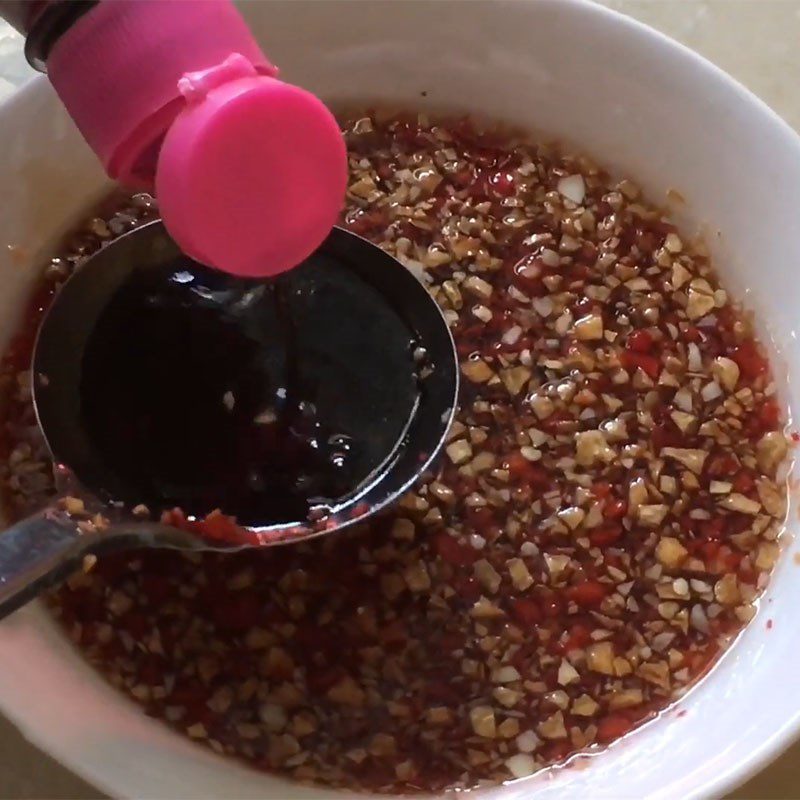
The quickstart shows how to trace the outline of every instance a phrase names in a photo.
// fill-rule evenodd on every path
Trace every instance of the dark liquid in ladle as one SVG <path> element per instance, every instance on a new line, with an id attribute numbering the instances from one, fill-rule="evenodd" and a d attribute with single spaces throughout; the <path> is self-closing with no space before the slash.
<path id="1" fill-rule="evenodd" d="M 105 308 L 89 338 L 83 359 L 80 392 L 82 426 L 110 476 L 104 489 L 109 498 L 146 504 L 155 510 L 176 506 L 199 516 L 218 508 L 246 525 L 265 526 L 304 521 L 314 505 L 333 504 L 353 491 L 376 471 L 397 446 L 415 409 L 418 391 L 409 330 L 372 287 L 322 256 L 273 282 L 243 281 L 208 270 L 187 259 L 134 272 Z"/>

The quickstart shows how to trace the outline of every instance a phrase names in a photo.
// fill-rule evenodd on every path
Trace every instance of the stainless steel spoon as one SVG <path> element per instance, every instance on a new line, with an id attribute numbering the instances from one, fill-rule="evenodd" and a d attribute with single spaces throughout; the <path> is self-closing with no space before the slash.
<path id="1" fill-rule="evenodd" d="M 355 235 L 337 227 L 310 260 L 288 274 L 284 290 L 294 303 L 303 353 L 298 362 L 311 368 L 328 415 L 363 430 L 372 448 L 360 469 L 357 483 L 342 496 L 326 498 L 323 520 L 261 518 L 259 507 L 247 506 L 233 486 L 233 496 L 243 504 L 245 538 L 237 541 L 213 541 L 157 521 L 139 519 L 130 511 L 142 491 L 155 492 L 155 517 L 176 498 L 168 491 L 159 494 L 146 479 L 163 468 L 159 458 L 145 449 L 152 462 L 144 472 L 130 473 L 106 446 L 117 431 L 105 429 L 100 437 L 85 412 L 92 405 L 85 384 L 101 326 L 114 319 L 119 299 L 135 281 L 169 280 L 171 293 L 186 291 L 191 303 L 201 297 L 204 312 L 226 314 L 245 303 L 259 303 L 268 282 L 243 281 L 207 271 L 185 258 L 168 236 L 159 220 L 127 233 L 89 258 L 64 285 L 40 328 L 33 359 L 33 399 L 39 422 L 60 474 L 69 476 L 72 486 L 110 521 L 103 531 L 65 512 L 63 500 L 0 533 L 0 618 L 81 567 L 87 555 L 135 547 L 230 550 L 298 541 L 347 528 L 392 503 L 425 472 L 440 450 L 454 414 L 458 390 L 458 365 L 452 337 L 437 305 L 416 278 L 386 252 Z M 263 368 L 271 378 L 292 368 L 288 357 L 276 360 L 271 354 Z M 214 502 L 213 486 L 198 495 L 184 485 L 189 504 Z M 263 324 L 261 305 L 248 310 L 248 331 Z M 328 369 L 333 352 L 348 366 L 345 371 Z M 395 331 L 407 328 L 408 337 L 394 335 L 383 323 L 390 319 Z M 187 333 L 188 359 L 192 356 L 193 337 Z M 330 312 L 340 324 L 322 323 Z M 125 425 L 129 419 L 112 417 L 113 424 Z M 222 512 L 238 515 L 240 509 L 223 507 Z"/>

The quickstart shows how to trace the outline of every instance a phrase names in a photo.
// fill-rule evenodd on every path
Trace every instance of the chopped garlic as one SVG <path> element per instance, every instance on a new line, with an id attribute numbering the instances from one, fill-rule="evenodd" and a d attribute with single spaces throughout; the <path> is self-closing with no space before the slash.
<path id="1" fill-rule="evenodd" d="M 582 204 L 585 194 L 585 186 L 583 177 L 579 174 L 575 174 L 563 177 L 558 181 L 557 188 L 558 192 L 567 199 L 578 205 Z"/>

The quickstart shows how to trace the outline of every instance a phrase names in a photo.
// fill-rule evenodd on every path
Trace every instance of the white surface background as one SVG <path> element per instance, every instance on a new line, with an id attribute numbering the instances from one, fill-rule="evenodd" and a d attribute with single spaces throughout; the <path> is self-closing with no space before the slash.
<path id="1" fill-rule="evenodd" d="M 708 57 L 759 95 L 791 124 L 800 131 L 800 0 L 605 0 L 605 4 L 629 14 L 663 31 Z M 0 718 L 0 798 L 95 798 L 101 795 L 25 743 L 11 726 Z M 737 798 L 791 799 L 800 797 L 800 745 L 796 747 L 778 762 L 736 794 Z M 22 57 L 20 39 L 0 22 L 0 101 L 33 75 Z M 787 702 L 800 702 L 799 698 L 787 697 Z"/>

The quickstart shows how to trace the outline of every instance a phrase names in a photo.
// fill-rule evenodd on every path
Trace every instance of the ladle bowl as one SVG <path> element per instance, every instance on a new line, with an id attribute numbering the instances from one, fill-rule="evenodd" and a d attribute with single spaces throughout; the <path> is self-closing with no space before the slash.
<path id="1" fill-rule="evenodd" d="M 458 390 L 458 366 L 452 338 L 438 306 L 422 284 L 397 260 L 357 235 L 336 227 L 310 259 L 279 279 L 284 285 L 224 276 L 196 265 L 180 252 L 157 220 L 123 235 L 89 258 L 64 285 L 40 327 L 33 358 L 33 399 L 39 422 L 56 466 L 63 497 L 52 506 L 0 533 L 0 616 L 5 615 L 80 567 L 87 555 L 133 547 L 230 550 L 298 541 L 347 528 L 391 504 L 428 468 L 440 450 L 455 412 Z M 298 411 L 289 406 L 293 380 L 312 387 L 323 423 L 326 415 L 358 434 L 364 430 L 363 457 L 345 493 L 309 503 L 304 518 L 273 503 L 268 509 L 281 508 L 272 519 L 236 488 L 217 497 L 213 485 L 195 493 L 183 488 L 188 503 L 148 479 L 167 470 L 161 462 L 180 455 L 147 440 L 152 415 L 162 407 L 157 387 L 145 386 L 140 399 L 148 408 L 109 409 L 110 428 L 94 429 L 95 404 L 139 389 L 135 381 L 120 387 L 113 347 L 106 361 L 97 362 L 96 351 L 111 340 L 133 375 L 146 375 L 139 361 L 167 358 L 172 339 L 147 343 L 142 357 L 137 337 L 148 335 L 149 310 L 156 294 L 137 294 L 142 307 L 121 305 L 120 298 L 144 281 L 147 287 L 166 285 L 179 311 L 197 301 L 204 313 L 232 319 L 246 332 L 241 345 L 254 349 L 258 379 L 285 404 L 284 416 Z M 215 344 L 190 321 L 168 333 L 181 339 L 177 386 L 192 380 L 193 358 L 204 359 Z M 278 341 L 264 293 L 282 290 L 295 328 L 287 341 Z M 242 511 L 247 518 L 230 525 L 237 535 L 211 538 L 198 534 L 203 515 L 222 512 L 231 521 Z M 136 457 L 151 459 L 132 472 L 114 449 L 117 441 L 134 442 Z M 236 372 L 241 366 L 236 346 L 212 363 L 215 370 Z M 227 441 L 202 424 L 196 435 L 212 437 L 210 454 L 200 449 L 196 459 L 212 457 Z M 118 440 L 115 428 L 138 421 L 143 434 Z M 192 529 L 176 528 L 168 511 L 176 504 Z M 225 393 L 221 419 L 238 408 L 232 392 Z M 91 377 L 108 373 L 110 385 L 97 389 Z M 267 478 L 283 481 L 283 469 L 266 471 Z M 123 327 L 118 343 L 110 324 Z M 328 313 L 340 318 L 340 324 L 328 325 Z M 240 508 L 225 506 L 232 496 Z M 175 424 L 183 424 L 181 405 Z"/>

